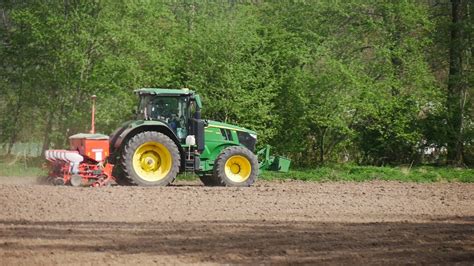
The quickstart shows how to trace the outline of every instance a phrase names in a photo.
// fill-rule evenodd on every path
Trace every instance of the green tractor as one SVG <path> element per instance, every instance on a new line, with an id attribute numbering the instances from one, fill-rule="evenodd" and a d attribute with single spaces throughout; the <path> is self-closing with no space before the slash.
<path id="1" fill-rule="evenodd" d="M 110 136 L 110 153 L 109 162 L 115 165 L 114 174 L 118 183 L 132 184 L 142 186 L 165 186 L 173 182 L 178 174 L 186 171 L 195 173 L 205 185 L 214 186 L 250 186 L 255 182 L 260 171 L 267 170 L 288 171 L 290 161 L 282 157 L 270 157 L 269 146 L 256 153 L 257 132 L 245 128 L 209 120 L 201 119 L 201 113 L 202 105 L 200 97 L 194 91 L 186 89 L 155 89 L 148 88 L 135 91 L 140 97 L 136 120 L 126 122 Z M 262 157 L 259 163 L 258 154 Z"/>

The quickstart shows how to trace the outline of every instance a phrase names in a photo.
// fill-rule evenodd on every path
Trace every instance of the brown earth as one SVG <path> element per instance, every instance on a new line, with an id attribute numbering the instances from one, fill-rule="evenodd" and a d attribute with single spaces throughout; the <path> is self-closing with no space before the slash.
<path id="1" fill-rule="evenodd" d="M 363 183 L 341 182 L 336 183 L 286 182 L 259 182 L 252 188 L 223 188 L 203 187 L 197 182 L 177 182 L 176 186 L 151 188 L 131 187 L 79 188 L 29 184 L 24 179 L 0 178 L 0 265 L 63 264 L 133 264 L 191 263 L 208 264 L 241 263 L 288 264 L 307 263 L 405 264 L 409 263 L 438 264 L 457 263 L 473 265 L 474 261 L 474 184 L 448 183 L 420 184 L 376 181 Z"/>

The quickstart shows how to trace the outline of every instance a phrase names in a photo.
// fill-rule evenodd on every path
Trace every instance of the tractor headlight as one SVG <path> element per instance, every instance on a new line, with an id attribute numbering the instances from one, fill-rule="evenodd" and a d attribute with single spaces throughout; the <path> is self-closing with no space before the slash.
<path id="1" fill-rule="evenodd" d="M 255 134 L 249 134 L 250 136 L 256 140 L 257 140 L 257 135 Z"/>

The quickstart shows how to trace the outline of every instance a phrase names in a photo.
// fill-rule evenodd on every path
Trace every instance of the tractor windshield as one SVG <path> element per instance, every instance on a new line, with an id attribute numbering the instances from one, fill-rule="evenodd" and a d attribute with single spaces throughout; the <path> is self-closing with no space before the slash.
<path id="1" fill-rule="evenodd" d="M 138 113 L 139 119 L 150 120 L 160 120 L 166 122 L 179 138 L 186 138 L 187 129 L 187 122 L 189 117 L 188 108 L 188 97 L 170 96 L 142 95 L 140 98 L 139 108 Z"/>

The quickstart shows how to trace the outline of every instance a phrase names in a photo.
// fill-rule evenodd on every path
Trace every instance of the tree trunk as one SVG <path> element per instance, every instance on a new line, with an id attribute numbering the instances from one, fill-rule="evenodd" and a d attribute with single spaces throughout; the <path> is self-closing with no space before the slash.
<path id="1" fill-rule="evenodd" d="M 321 133 L 319 137 L 319 142 L 320 150 L 319 159 L 320 165 L 324 165 L 324 158 L 325 150 L 324 145 L 325 137 L 327 130 L 327 128 L 325 128 L 321 131 L 320 131 Z"/>
<path id="2" fill-rule="evenodd" d="M 14 114 L 13 115 L 13 119 L 12 121 L 14 125 L 12 126 L 14 127 L 11 133 L 10 139 L 8 144 L 7 155 L 11 155 L 12 149 L 13 149 L 13 145 L 16 143 L 18 135 L 20 128 L 18 121 L 19 119 L 20 113 L 22 106 L 21 97 L 19 97 L 19 99 L 16 105 Z"/>
<path id="3" fill-rule="evenodd" d="M 463 0 L 451 0 L 452 12 L 452 23 L 450 33 L 450 49 L 449 68 L 448 91 L 447 100 L 448 122 L 447 151 L 448 149 L 447 160 L 449 164 L 460 165 L 463 163 L 463 134 L 464 90 L 465 90 L 462 79 L 462 64 L 463 38 L 461 29 Z"/>
<path id="4" fill-rule="evenodd" d="M 50 134 L 52 130 L 53 120 L 54 112 L 52 111 L 50 111 L 47 119 L 46 128 L 45 126 L 43 141 L 42 153 L 43 155 L 45 151 L 49 149 L 51 142 Z"/>

